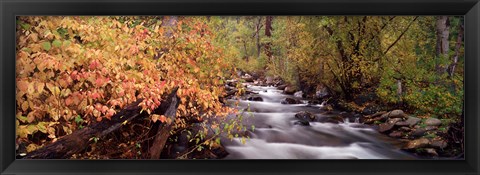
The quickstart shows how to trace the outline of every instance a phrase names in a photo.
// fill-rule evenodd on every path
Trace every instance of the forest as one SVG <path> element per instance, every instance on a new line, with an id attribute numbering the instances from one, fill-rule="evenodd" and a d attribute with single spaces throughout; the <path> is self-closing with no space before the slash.
<path id="1" fill-rule="evenodd" d="M 18 159 L 266 159 L 464 159 L 464 127 L 463 112 L 464 90 L 464 18 L 458 16 L 97 16 L 18 16 L 16 28 L 16 153 Z"/>

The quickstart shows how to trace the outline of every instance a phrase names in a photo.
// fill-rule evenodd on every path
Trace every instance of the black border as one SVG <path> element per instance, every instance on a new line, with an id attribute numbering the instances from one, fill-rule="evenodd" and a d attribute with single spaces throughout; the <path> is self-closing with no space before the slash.
<path id="1" fill-rule="evenodd" d="M 0 37 L 1 41 L 0 50 L 0 163 L 0 174 L 339 174 L 459 174 L 468 175 L 479 174 L 479 126 L 479 89 L 478 85 L 480 78 L 479 65 L 480 35 L 480 3 L 476 0 L 296 0 L 202 0 L 162 0 L 158 1 L 148 0 L 96 0 L 0 0 L 1 28 Z M 465 100 L 466 154 L 465 160 L 413 160 L 409 161 L 391 160 L 236 160 L 161 160 L 154 161 L 146 160 L 15 160 L 14 152 L 15 120 L 15 19 L 16 15 L 465 15 L 465 48 L 466 52 L 465 77 Z"/>

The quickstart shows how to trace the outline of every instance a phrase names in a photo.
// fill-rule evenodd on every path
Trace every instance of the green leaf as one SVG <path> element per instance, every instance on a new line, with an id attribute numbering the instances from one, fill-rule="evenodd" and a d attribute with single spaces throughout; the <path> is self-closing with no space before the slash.
<path id="1" fill-rule="evenodd" d="M 42 45 L 43 49 L 47 51 L 49 51 L 51 49 L 51 45 L 50 42 L 43 42 Z"/>
<path id="2" fill-rule="evenodd" d="M 83 123 L 84 121 L 79 114 L 78 116 L 77 114 L 77 117 L 75 117 L 75 122 L 78 123 Z"/>
<path id="3" fill-rule="evenodd" d="M 59 40 L 54 40 L 52 43 L 53 46 L 57 47 L 61 47 L 62 46 L 62 42 Z"/>
<path id="4" fill-rule="evenodd" d="M 29 28 L 32 27 L 28 24 L 24 23 L 20 23 L 21 27 L 25 30 L 31 29 Z"/>
<path id="5" fill-rule="evenodd" d="M 48 123 L 46 122 L 39 122 L 37 125 L 38 130 L 41 132 L 46 134 L 47 133 L 48 133 L 47 129 Z"/>
<path id="6" fill-rule="evenodd" d="M 27 128 L 27 130 L 29 134 L 33 134 L 38 131 L 38 128 L 34 125 L 28 125 Z"/>
<path id="7" fill-rule="evenodd" d="M 72 42 L 68 40 L 64 40 L 66 41 L 63 41 L 63 46 L 69 46 L 71 43 Z"/>
<path id="8" fill-rule="evenodd" d="M 27 121 L 28 120 L 26 116 L 17 115 L 16 118 L 21 121 L 21 122 L 26 123 Z"/>

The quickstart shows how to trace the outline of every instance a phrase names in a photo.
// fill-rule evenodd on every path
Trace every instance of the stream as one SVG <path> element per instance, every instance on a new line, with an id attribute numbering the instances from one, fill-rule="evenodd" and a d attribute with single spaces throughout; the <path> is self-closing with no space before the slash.
<path id="1" fill-rule="evenodd" d="M 401 142 L 381 134 L 370 126 L 359 123 L 358 119 L 337 124 L 333 123 L 311 122 L 309 126 L 305 126 L 293 124 L 300 119 L 295 118 L 295 114 L 301 111 L 307 111 L 315 114 L 316 118 L 329 117 L 337 114 L 341 111 L 334 111 L 330 114 L 324 114 L 323 105 L 309 105 L 305 99 L 295 98 L 302 100 L 303 104 L 281 104 L 281 101 L 287 97 L 294 98 L 294 96 L 283 94 L 281 90 L 277 90 L 276 87 L 270 87 L 247 85 L 248 90 L 260 93 L 256 96 L 262 97 L 264 101 L 233 100 L 229 100 L 230 103 L 238 102 L 238 110 L 250 111 L 242 114 L 242 124 L 251 131 L 247 131 L 249 136 L 243 144 L 241 136 L 230 139 L 223 137 L 222 142 L 225 146 L 226 151 L 230 154 L 224 159 L 416 159 L 410 154 L 400 150 L 397 145 Z M 230 115 L 229 118 L 235 118 L 237 115 Z M 252 133 L 251 125 L 255 126 Z"/>

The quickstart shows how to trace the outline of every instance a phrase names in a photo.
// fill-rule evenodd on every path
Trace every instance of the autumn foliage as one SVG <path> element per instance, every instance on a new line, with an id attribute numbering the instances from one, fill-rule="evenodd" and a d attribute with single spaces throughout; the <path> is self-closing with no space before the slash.
<path id="1" fill-rule="evenodd" d="M 138 99 L 143 99 L 140 105 L 145 112 L 150 113 L 159 106 L 163 98 L 176 86 L 180 87 L 177 94 L 182 100 L 177 112 L 178 120 L 170 121 L 164 116 L 152 115 L 150 122 L 174 122 L 176 128 L 187 127 L 187 119 L 193 118 L 203 120 L 213 116 L 218 117 L 225 116 L 230 109 L 220 104 L 219 97 L 224 93 L 222 76 L 229 71 L 229 65 L 222 60 L 223 55 L 222 50 L 213 46 L 210 42 L 212 33 L 201 18 L 179 18 L 174 26 L 162 25 L 162 17 L 47 17 L 33 16 L 31 17 L 19 17 L 17 21 L 16 93 L 17 117 L 17 141 L 28 143 L 29 151 L 85 126 L 103 120 L 108 120 L 119 110 Z M 32 137 L 36 133 L 49 136 L 39 140 Z"/>

